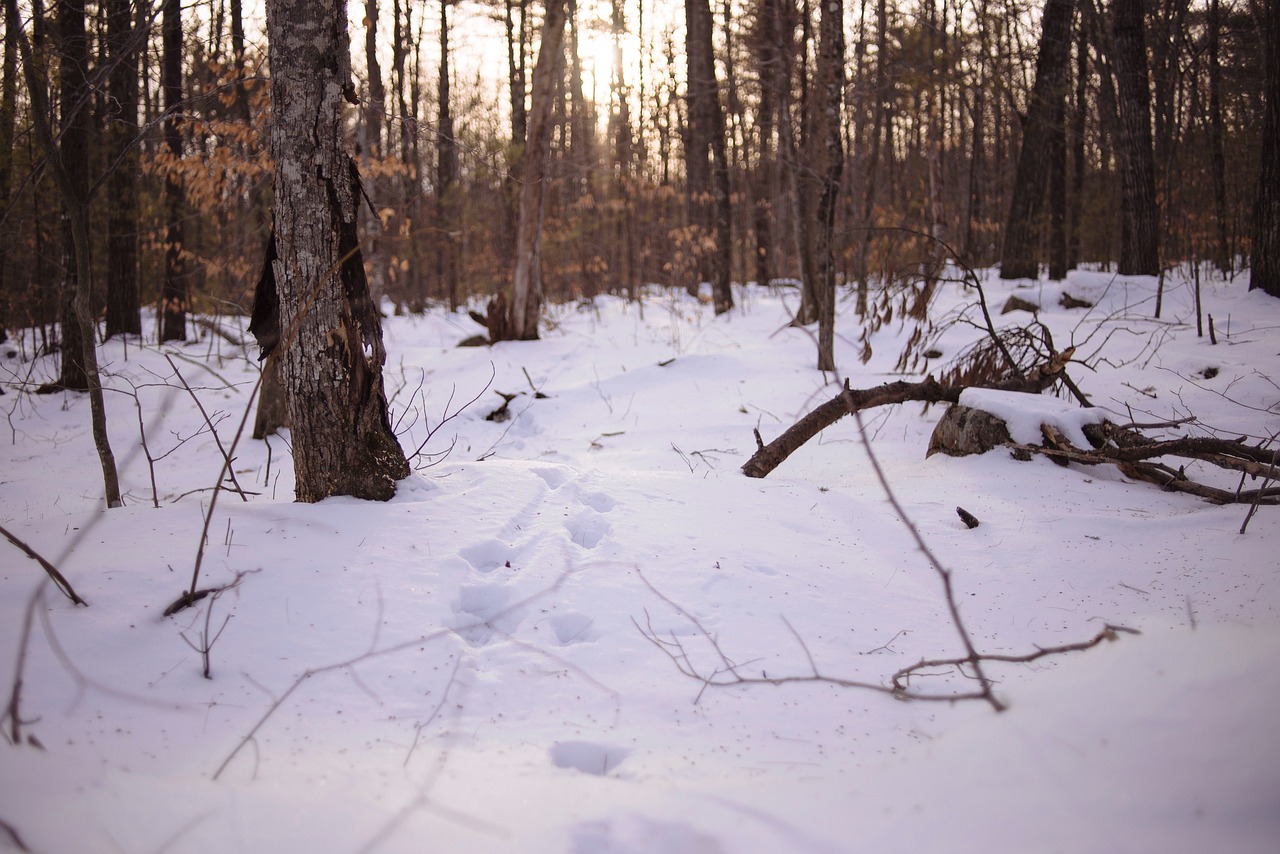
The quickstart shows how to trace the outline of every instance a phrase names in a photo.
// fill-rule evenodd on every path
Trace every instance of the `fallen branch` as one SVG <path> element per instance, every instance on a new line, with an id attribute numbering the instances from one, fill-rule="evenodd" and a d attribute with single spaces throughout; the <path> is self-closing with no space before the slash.
<path id="1" fill-rule="evenodd" d="M 955 403 L 966 386 L 944 385 L 931 377 L 919 382 L 897 381 L 868 389 L 851 389 L 847 382 L 834 398 L 810 412 L 768 444 L 763 444 L 757 434 L 758 451 L 741 467 L 748 477 L 763 478 L 808 441 L 846 415 L 874 407 L 913 401 L 929 403 L 948 402 Z M 1059 379 L 1067 362 L 1075 351 L 1069 348 L 1029 372 L 1022 378 L 981 386 L 1000 390 L 1039 393 Z"/>

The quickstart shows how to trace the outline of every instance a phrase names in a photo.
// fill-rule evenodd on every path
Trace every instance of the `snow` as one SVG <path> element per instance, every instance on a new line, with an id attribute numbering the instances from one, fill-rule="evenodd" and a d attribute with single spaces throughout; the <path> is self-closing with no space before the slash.
<path id="1" fill-rule="evenodd" d="M 976 702 L 911 702 L 818 680 L 709 688 L 676 668 L 724 677 L 727 658 L 746 679 L 823 676 L 880 684 L 919 659 L 964 655 L 937 577 L 886 498 L 852 419 L 834 424 L 761 481 L 740 474 L 759 429 L 766 442 L 838 390 L 817 371 L 812 333 L 786 326 L 795 289 L 750 287 L 726 317 L 684 294 L 653 289 L 640 304 L 612 298 L 550 308 L 540 341 L 461 349 L 453 345 L 480 330 L 463 313 L 387 318 L 387 378 L 395 426 L 416 467 L 391 502 L 292 503 L 287 437 L 235 440 L 257 369 L 256 354 L 213 335 L 182 346 L 113 340 L 102 347 L 109 424 L 128 506 L 105 512 L 84 398 L 20 392 L 54 375 L 53 360 L 31 358 L 31 334 L 1 348 L 0 523 L 59 567 L 91 606 L 74 608 L 18 550 L 0 542 L 0 683 L 7 697 L 21 663 L 20 732 L 43 746 L 0 744 L 0 817 L 33 851 L 636 852 L 842 851 L 1271 852 L 1280 847 L 1280 576 L 1280 526 L 1267 506 L 1239 533 L 1246 512 L 1129 481 L 1113 469 L 1015 460 L 1002 451 L 962 459 L 924 453 L 941 409 L 909 405 L 864 413 L 868 440 L 906 514 L 951 573 L 964 622 L 981 652 L 1011 656 L 1091 639 L 1108 623 L 1140 630 L 1088 650 L 1021 664 L 987 663 L 1007 712 Z M 1280 303 L 1233 282 L 1201 277 L 1220 343 L 1197 337 L 1190 284 L 1168 278 L 1162 319 L 1153 318 L 1155 279 L 1076 271 L 1066 283 L 1022 283 L 1060 347 L 1078 347 L 1071 375 L 1112 420 L 1156 423 L 1196 416 L 1180 433 L 1268 438 L 1280 422 Z M 238 585 L 168 619 L 160 613 L 188 584 L 222 454 L 164 355 L 168 353 L 205 406 L 249 500 L 222 491 L 211 519 L 199 586 Z M 966 391 L 964 401 L 1007 418 L 1017 440 L 1037 442 L 1043 420 L 1074 438 L 1095 415 L 1057 398 Z M 881 328 L 865 365 L 852 300 L 841 299 L 836 360 L 855 388 L 888 382 L 911 325 Z M 969 691 L 971 680 L 941 667 L 911 682 L 921 692 Z M 981 335 L 962 323 L 940 334 L 941 364 Z M 972 305 L 976 293 L 954 284 L 938 296 L 935 317 Z M 484 420 L 502 401 L 493 391 L 515 394 L 507 422 Z M 1016 289 L 990 276 L 984 285 L 994 306 Z M 138 429 L 140 412 L 154 466 L 158 510 Z M 34 615 L 24 659 L 18 655 L 29 603 Z M 1223 484 L 1222 475 L 1196 463 L 1188 474 Z M 983 522 L 971 531 L 954 514 L 959 504 Z M 1062 290 L 1096 307 L 1062 310 Z M 197 650 L 213 634 L 208 680 Z"/>
<path id="2" fill-rule="evenodd" d="M 962 390 L 959 401 L 961 405 L 986 412 L 999 418 L 1006 424 L 1011 440 L 1021 444 L 1039 445 L 1042 438 L 1042 425 L 1048 425 L 1057 429 L 1077 447 L 1088 449 L 1090 445 L 1083 432 L 1084 425 L 1102 423 L 1106 418 L 1106 411 L 1096 408 L 1081 408 L 1078 404 L 1047 396 L 973 387 Z"/>

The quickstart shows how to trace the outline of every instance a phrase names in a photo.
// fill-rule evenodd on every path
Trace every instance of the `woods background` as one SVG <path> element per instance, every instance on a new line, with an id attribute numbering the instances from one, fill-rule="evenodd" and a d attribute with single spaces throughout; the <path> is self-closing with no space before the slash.
<path id="1" fill-rule="evenodd" d="M 851 287 L 861 313 L 877 312 L 877 294 L 900 287 L 927 287 L 947 256 L 977 268 L 1004 262 L 1006 274 L 1034 275 L 1044 263 L 1054 277 L 1081 263 L 1152 275 L 1180 264 L 1210 262 L 1228 276 L 1246 262 L 1259 179 L 1267 36 L 1276 3 L 1265 0 L 1049 0 L 1044 4 L 1014 0 L 736 0 L 660 3 L 653 0 L 566 0 L 563 45 L 553 76 L 551 140 L 542 207 L 541 282 L 547 300 L 562 301 L 656 283 L 696 289 L 701 282 L 826 278 Z M 71 184 L 88 205 L 94 309 L 106 335 L 140 332 L 140 306 L 158 305 L 163 339 L 185 338 L 192 313 L 248 313 L 269 229 L 272 171 L 265 145 L 271 114 L 261 7 L 241 0 L 7 2 L 0 115 L 0 329 L 35 328 L 45 351 L 55 351 L 76 276 L 70 218 L 33 120 L 44 102 Z M 365 0 L 350 4 L 354 88 L 347 126 L 364 184 L 363 249 L 371 286 L 403 312 L 490 295 L 510 286 L 531 81 L 544 21 L 544 4 L 530 0 Z M 814 245 L 815 217 L 830 217 L 829 247 Z M 1017 181 L 1030 182 L 1034 205 L 1017 208 Z M 1017 165 L 1025 137 L 1033 161 L 1022 179 Z M 1138 174 L 1149 155 L 1149 200 Z M 1138 113 L 1146 114 L 1150 142 L 1144 148 Z"/>

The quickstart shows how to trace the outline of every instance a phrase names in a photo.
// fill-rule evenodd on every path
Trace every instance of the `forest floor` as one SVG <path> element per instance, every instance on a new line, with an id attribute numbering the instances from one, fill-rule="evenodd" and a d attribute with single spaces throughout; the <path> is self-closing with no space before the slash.
<path id="1" fill-rule="evenodd" d="M 640 304 L 609 298 L 549 309 L 541 341 L 457 349 L 478 327 L 463 313 L 387 318 L 387 378 L 396 429 L 416 468 L 391 502 L 294 504 L 287 437 L 235 440 L 258 370 L 256 351 L 211 334 L 181 346 L 113 340 L 102 349 L 110 431 L 126 494 L 126 507 L 104 512 L 86 398 L 24 392 L 57 373 L 52 358 L 32 359 L 30 332 L 0 347 L 0 524 L 55 564 L 90 606 L 74 607 L 19 550 L 0 540 L 0 687 L 9 705 L 0 752 L 0 847 L 46 852 L 839 852 L 843 851 L 1268 852 L 1280 851 L 1280 529 L 1276 507 L 1260 507 L 1242 535 L 1246 506 L 1219 506 L 1127 479 L 1113 468 L 1016 461 L 1002 448 L 977 457 L 924 456 L 940 408 L 910 404 L 865 412 L 865 437 L 908 519 L 894 512 L 852 418 L 834 424 L 761 481 L 738 470 L 756 448 L 837 390 L 816 370 L 812 332 L 787 326 L 796 290 L 749 287 L 726 316 L 680 293 L 652 290 Z M 1153 319 L 1156 280 L 1079 271 L 1065 283 L 985 281 L 994 308 L 1015 292 L 1037 304 L 1059 347 L 1078 345 L 1071 376 L 1117 423 L 1198 420 L 1166 434 L 1268 437 L 1280 427 L 1280 301 L 1247 291 L 1247 279 L 1202 281 L 1218 341 L 1198 336 L 1191 283 L 1168 279 L 1161 320 Z M 1015 656 L 1095 637 L 1106 623 L 1138 630 L 1085 651 L 986 667 L 1007 712 L 981 702 L 911 701 L 815 678 L 774 685 L 762 680 L 819 675 L 880 685 L 919 660 L 964 655 L 937 573 L 914 543 L 908 520 L 951 573 L 962 619 L 980 652 Z M 867 363 L 850 295 L 840 296 L 836 361 L 855 389 L 901 378 L 894 365 L 915 324 L 900 313 L 871 336 Z M 207 411 L 245 496 L 223 490 L 211 518 L 199 586 L 235 585 L 167 619 L 160 614 L 188 585 L 223 456 L 174 366 Z M 941 666 L 911 681 L 920 692 L 971 691 L 973 680 Z M 961 323 L 939 336 L 935 371 L 983 333 Z M 935 317 L 973 305 L 975 291 L 950 283 L 936 296 Z M 1187 473 L 1231 489 L 1238 481 L 1197 463 Z M 708 686 L 679 667 L 724 681 L 733 669 L 751 684 Z M 495 392 L 513 394 L 506 421 L 485 420 L 503 401 Z M 970 531 L 955 514 L 958 504 L 982 521 Z M 1063 290 L 1094 307 L 1061 308 Z M 242 320 L 218 321 L 242 338 Z"/>

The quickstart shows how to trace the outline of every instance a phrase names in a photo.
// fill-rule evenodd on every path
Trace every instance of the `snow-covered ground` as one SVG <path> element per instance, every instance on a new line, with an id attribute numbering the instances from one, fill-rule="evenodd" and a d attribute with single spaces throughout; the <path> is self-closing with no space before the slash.
<path id="1" fill-rule="evenodd" d="M 941 407 L 901 406 L 866 413 L 866 435 L 907 515 L 952 574 L 963 618 L 981 652 L 1015 655 L 1091 638 L 1108 622 L 1142 631 L 1080 653 L 988 667 L 1008 712 L 977 702 L 910 702 L 821 680 L 708 688 L 676 667 L 724 676 L 727 660 L 747 679 L 821 675 L 880 684 L 905 665 L 963 653 L 936 575 L 887 501 L 852 418 L 836 423 L 761 481 L 740 474 L 758 427 L 766 442 L 837 390 L 816 370 L 812 332 L 785 326 L 795 289 L 748 288 L 726 317 L 683 295 L 654 291 L 640 305 L 610 298 L 550 309 L 541 341 L 459 349 L 454 344 L 480 330 L 463 313 L 387 319 L 388 382 L 400 440 L 418 467 L 391 502 L 294 504 L 287 438 L 236 443 L 234 473 L 249 500 L 221 492 L 209 528 L 200 586 L 240 584 L 168 619 L 160 613 L 189 584 L 205 515 L 223 457 L 165 356 L 168 352 L 230 448 L 257 370 L 256 356 L 213 335 L 179 347 L 112 341 L 102 349 L 110 429 L 128 502 L 105 512 L 84 397 L 19 392 L 55 373 L 52 360 L 29 361 L 30 337 L 0 347 L 0 523 L 57 565 L 91 606 L 74 608 L 15 547 L 0 541 L 0 688 L 6 701 L 21 666 L 20 745 L 0 745 L 0 846 L 48 852 L 295 852 L 1280 851 L 1280 524 L 1267 506 L 1239 533 L 1246 512 L 1128 481 L 1113 469 L 1014 461 L 1004 449 L 968 459 L 924 454 Z M 1153 320 L 1155 280 L 1081 271 L 1064 284 L 986 282 L 995 308 L 1013 291 L 1038 303 L 1058 345 L 1079 344 L 1071 375 L 1119 423 L 1200 419 L 1186 430 L 1262 440 L 1280 427 L 1280 301 L 1206 277 L 1203 298 L 1219 339 L 1197 338 L 1191 286 L 1168 281 L 1162 320 Z M 866 365 L 850 298 L 841 297 L 836 360 L 855 388 L 888 382 L 910 326 L 895 320 L 875 335 Z M 959 326 L 942 336 L 935 371 L 981 333 Z M 968 690 L 971 681 L 937 670 L 912 682 L 919 691 Z M 938 297 L 937 314 L 974 300 L 974 293 L 952 283 Z M 507 422 L 484 420 L 502 401 L 493 391 L 515 394 Z M 212 635 L 211 679 L 203 678 L 198 648 Z M 1188 471 L 1228 487 L 1236 483 L 1196 465 Z M 959 504 L 983 522 L 971 531 L 955 515 Z M 1061 290 L 1096 307 L 1059 308 Z M 157 508 L 139 418 L 154 462 Z"/>

